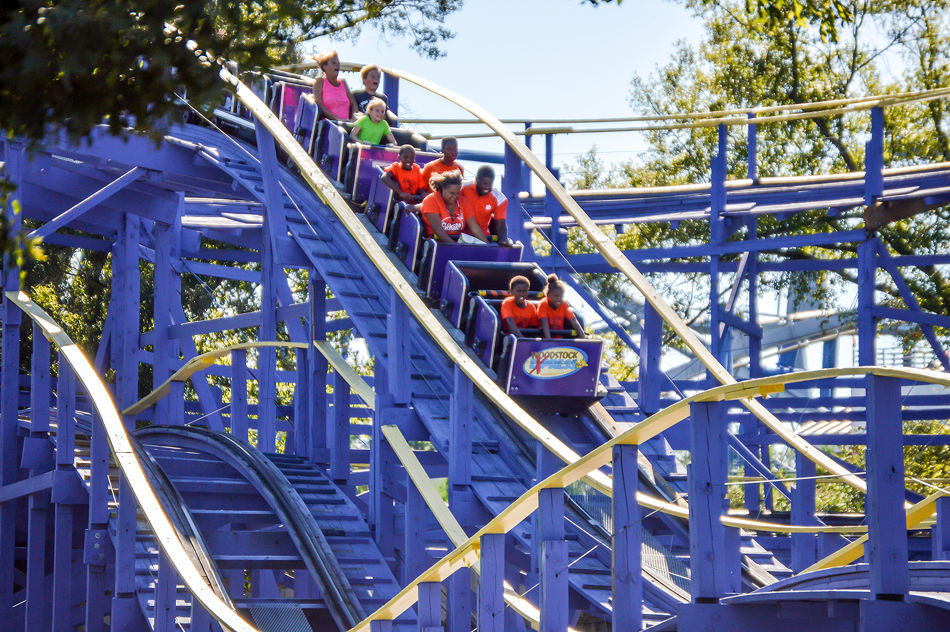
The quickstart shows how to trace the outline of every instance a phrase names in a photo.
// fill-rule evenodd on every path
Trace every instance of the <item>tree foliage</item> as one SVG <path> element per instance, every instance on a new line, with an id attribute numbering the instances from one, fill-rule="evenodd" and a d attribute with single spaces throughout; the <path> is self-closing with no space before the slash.
<path id="1" fill-rule="evenodd" d="M 250 1 L 198 0 L 183 3 L 164 0 L 121 0 L 110 2 L 82 0 L 22 1 L 2 4 L 0 21 L 0 127 L 17 136 L 38 139 L 53 131 L 63 130 L 76 139 L 107 118 L 115 133 L 127 125 L 152 132 L 178 113 L 176 94 L 186 94 L 189 101 L 200 106 L 216 101 L 222 88 L 216 73 L 184 45 L 186 39 L 195 41 L 199 48 L 249 69 L 296 61 L 299 42 L 330 34 L 356 33 L 360 26 L 372 24 L 385 34 L 411 37 L 411 46 L 425 56 L 439 56 L 439 43 L 453 34 L 442 26 L 445 17 L 461 5 L 461 0 L 261 0 Z"/>

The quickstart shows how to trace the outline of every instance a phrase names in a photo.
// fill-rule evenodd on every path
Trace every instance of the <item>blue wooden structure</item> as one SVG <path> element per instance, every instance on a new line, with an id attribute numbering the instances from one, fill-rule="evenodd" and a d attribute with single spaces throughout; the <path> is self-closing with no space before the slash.
<path id="1" fill-rule="evenodd" d="M 891 256 L 872 230 L 885 222 L 950 202 L 950 166 L 884 169 L 882 109 L 872 108 L 865 173 L 813 179 L 759 180 L 750 154 L 750 180 L 727 182 L 725 127 L 707 186 L 575 195 L 583 216 L 567 204 L 548 170 L 544 197 L 522 196 L 527 168 L 541 168 L 508 141 L 501 160 L 511 233 L 525 245 L 524 259 L 561 275 L 618 269 L 612 254 L 565 255 L 567 226 L 708 220 L 709 244 L 623 253 L 643 270 L 710 274 L 709 378 L 673 381 L 661 365 L 663 324 L 676 328 L 660 298 L 648 292 L 640 329 L 631 333 L 590 295 L 591 306 L 640 360 L 638 382 L 620 383 L 599 370 L 599 351 L 562 352 L 585 377 L 583 406 L 567 415 L 533 405 L 528 413 L 509 398 L 512 371 L 531 364 L 513 342 L 507 368 L 466 345 L 461 302 L 468 298 L 464 263 L 416 275 L 384 232 L 389 211 L 356 214 L 339 190 L 374 196 L 365 180 L 343 181 L 343 145 L 323 161 L 331 137 L 319 128 L 301 76 L 277 72 L 258 87 L 272 113 L 243 84 L 215 121 L 173 126 L 159 145 L 146 138 L 115 139 L 100 129 L 82 146 L 52 139 L 30 152 L 17 138 L 0 140 L 0 162 L 23 212 L 4 211 L 16 230 L 24 225 L 49 246 L 111 254 L 112 292 L 102 340 L 90 365 L 27 296 L 14 261 L 4 260 L 0 377 L 0 612 L 5 630 L 109 631 L 461 630 L 760 630 L 771 624 L 790 630 L 936 630 L 950 627 L 950 502 L 941 488 L 925 498 L 906 490 L 902 444 L 946 442 L 944 436 L 904 436 L 901 421 L 950 417 L 950 375 L 941 371 L 873 368 L 879 319 L 919 324 L 944 370 L 950 365 L 934 329 L 950 326 L 950 316 L 922 312 L 901 277 L 901 266 L 946 264 L 948 253 Z M 756 283 L 763 272 L 829 269 L 858 270 L 857 337 L 861 367 L 765 376 Z M 256 288 L 257 310 L 197 320 L 182 302 L 183 279 L 242 281 Z M 757 217 L 823 209 L 831 213 L 864 206 L 865 225 L 842 231 L 780 238 L 757 238 Z M 867 473 L 835 462 L 775 423 L 825 420 L 866 421 L 866 433 L 807 436 L 810 443 L 868 445 Z M 866 494 L 866 516 L 826 516 L 815 512 L 816 463 Z M 843 242 L 855 244 L 857 257 L 830 261 L 758 261 L 762 251 Z M 327 341 L 328 333 L 351 328 L 374 360 L 372 376 L 357 376 Z M 766 484 L 746 483 L 745 514 L 726 511 L 727 474 L 733 457 Z M 794 486 L 773 479 L 769 446 L 787 443 L 797 450 Z M 750 383 L 726 379 L 730 339 L 748 338 Z M 906 299 L 906 310 L 877 305 L 873 285 L 877 274 L 889 274 Z M 718 299 L 726 277 L 748 288 L 748 304 Z M 389 71 L 385 88 L 397 113 L 400 82 L 423 83 L 408 74 Z M 256 337 L 206 353 L 208 336 L 231 341 L 245 328 L 256 328 Z M 551 255 L 537 255 L 529 244 L 534 229 L 552 241 Z M 107 371 L 112 371 L 111 402 L 96 394 Z M 761 399 L 789 382 L 797 384 L 788 397 Z M 153 271 L 151 296 L 143 293 L 143 264 Z M 353 173 L 377 177 L 370 159 Z M 673 447 L 691 452 L 688 468 L 677 459 Z M 445 479 L 446 507 L 432 480 Z M 141 367 L 151 367 L 152 384 L 141 383 Z M 791 511 L 776 511 L 775 497 L 783 496 Z M 446 304 L 453 282 L 466 289 Z M 304 300 L 290 280 L 307 281 Z M 507 372 L 508 393 L 494 379 Z"/>

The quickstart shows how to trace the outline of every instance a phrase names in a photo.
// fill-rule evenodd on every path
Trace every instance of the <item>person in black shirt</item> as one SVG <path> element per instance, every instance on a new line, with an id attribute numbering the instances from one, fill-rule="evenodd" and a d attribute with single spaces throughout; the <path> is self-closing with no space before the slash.
<path id="1" fill-rule="evenodd" d="M 386 95 L 378 89 L 381 79 L 381 73 L 379 67 L 372 64 L 363 67 L 360 73 L 364 88 L 353 91 L 353 96 L 360 111 L 366 113 L 368 102 L 374 98 L 379 98 L 388 105 L 388 100 Z M 387 122 L 391 125 L 397 122 L 396 116 L 387 108 Z"/>

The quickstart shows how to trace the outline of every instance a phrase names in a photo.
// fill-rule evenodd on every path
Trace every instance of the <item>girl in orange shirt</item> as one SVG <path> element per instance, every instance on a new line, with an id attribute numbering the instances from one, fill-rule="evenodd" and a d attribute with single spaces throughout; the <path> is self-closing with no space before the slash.
<path id="1" fill-rule="evenodd" d="M 577 337 L 584 338 L 585 334 L 583 329 L 568 303 L 564 299 L 564 286 L 555 273 L 547 276 L 547 283 L 544 297 L 540 301 L 537 312 L 544 338 L 552 338 L 551 330 L 565 330 L 565 323 L 569 323 L 577 333 Z"/>
<path id="2" fill-rule="evenodd" d="M 511 333 L 518 337 L 522 337 L 521 328 L 537 328 L 539 324 L 536 306 L 527 300 L 530 289 L 530 282 L 526 277 L 519 275 L 512 278 L 509 283 L 509 290 L 510 296 L 503 301 L 500 310 L 503 326 L 503 330 L 507 333 Z"/>
<path id="3" fill-rule="evenodd" d="M 459 203 L 459 196 L 461 188 L 461 174 L 455 170 L 450 172 L 434 175 L 430 182 L 435 191 L 424 198 L 421 205 L 421 215 L 426 237 L 434 237 L 437 241 L 447 243 L 455 243 L 466 225 L 475 237 L 487 242 L 488 238 L 484 235 L 473 217 L 465 218 Z"/>

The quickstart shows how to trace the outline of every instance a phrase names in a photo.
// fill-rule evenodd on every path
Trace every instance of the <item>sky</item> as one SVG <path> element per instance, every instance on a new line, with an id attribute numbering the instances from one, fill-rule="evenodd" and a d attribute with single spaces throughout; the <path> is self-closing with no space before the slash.
<path id="1" fill-rule="evenodd" d="M 409 48 L 407 40 L 380 41 L 378 33 L 367 28 L 357 41 L 317 42 L 315 50 L 338 49 L 342 61 L 376 64 L 407 71 L 435 82 L 476 102 L 499 118 L 575 118 L 632 116 L 628 100 L 631 78 L 636 74 L 646 75 L 667 62 L 679 38 L 698 43 L 702 33 L 701 23 L 678 3 L 670 0 L 628 0 L 594 7 L 580 0 L 469 0 L 445 22 L 458 35 L 444 44 L 445 57 L 437 60 L 424 59 Z M 554 141 L 555 167 L 572 160 L 595 144 L 607 163 L 632 158 L 642 146 L 635 133 L 557 136 Z M 467 113 L 404 82 L 400 90 L 400 114 L 404 117 L 465 117 Z M 464 146 L 501 152 L 501 142 L 466 141 Z M 435 133 L 450 133 L 446 127 L 416 125 L 418 129 Z M 350 89 L 360 86 L 359 76 L 349 75 Z M 536 137 L 535 152 L 543 153 L 543 141 Z"/>

